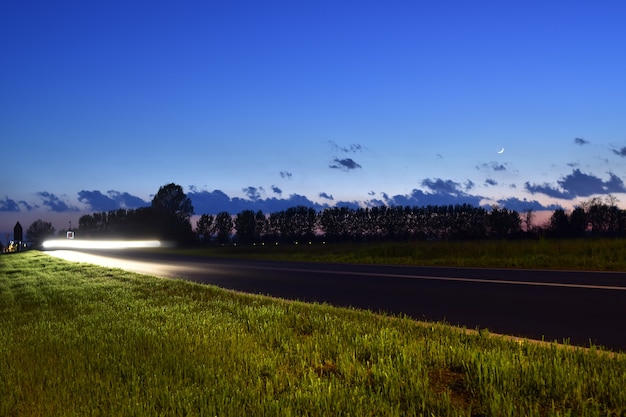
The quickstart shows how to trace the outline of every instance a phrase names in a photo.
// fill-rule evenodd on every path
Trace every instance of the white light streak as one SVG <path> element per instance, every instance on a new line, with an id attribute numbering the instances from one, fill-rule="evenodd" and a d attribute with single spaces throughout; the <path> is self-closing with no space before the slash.
<path id="1" fill-rule="evenodd" d="M 80 240 L 76 239 L 72 240 L 64 239 L 56 239 L 43 242 L 43 247 L 47 249 L 55 249 L 59 248 L 74 249 L 118 249 L 141 248 L 151 248 L 160 247 L 161 243 L 157 240 L 128 241 L 120 240 Z"/>

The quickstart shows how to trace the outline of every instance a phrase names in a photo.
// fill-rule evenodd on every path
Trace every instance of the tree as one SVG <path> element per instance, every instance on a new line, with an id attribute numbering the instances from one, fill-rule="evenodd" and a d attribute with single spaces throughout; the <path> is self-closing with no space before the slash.
<path id="1" fill-rule="evenodd" d="M 29 227 L 26 232 L 26 236 L 27 240 L 34 242 L 36 245 L 40 245 L 45 240 L 50 237 L 54 235 L 55 230 L 50 222 L 46 222 L 40 219 L 32 223 Z"/>
<path id="2" fill-rule="evenodd" d="M 250 244 L 254 242 L 258 237 L 256 234 L 256 223 L 255 214 L 253 210 L 244 210 L 236 215 L 235 221 L 234 221 L 236 232 L 237 241 L 244 244 Z"/>
<path id="3" fill-rule="evenodd" d="M 532 228 L 533 228 L 532 222 L 534 217 L 534 213 L 532 208 L 528 208 L 525 212 L 524 222 L 525 230 L 528 233 L 532 232 Z"/>
<path id="4" fill-rule="evenodd" d="M 550 218 L 550 232 L 553 236 L 558 237 L 566 237 L 571 233 L 570 228 L 570 219 L 562 208 L 560 208 L 555 210 Z"/>
<path id="5" fill-rule="evenodd" d="M 152 201 L 152 206 L 155 211 L 171 218 L 188 221 L 193 213 L 194 209 L 191 201 L 185 194 L 181 186 L 171 183 L 159 188 L 159 190 Z"/>
<path id="6" fill-rule="evenodd" d="M 491 234 L 493 236 L 500 239 L 507 237 L 514 236 L 521 231 L 521 220 L 519 214 L 515 211 L 509 210 L 505 208 L 500 208 L 494 205 L 489 216 L 489 222 Z"/>
<path id="7" fill-rule="evenodd" d="M 215 232 L 214 216 L 207 214 L 203 214 L 197 222 L 196 227 L 196 233 L 198 237 L 200 242 L 205 244 L 210 242 L 212 237 Z"/>
<path id="8" fill-rule="evenodd" d="M 193 241 L 193 234 L 190 222 L 190 218 L 194 210 L 191 200 L 184 193 L 181 186 L 171 183 L 159 188 L 159 190 L 152 201 L 152 208 L 155 222 L 155 226 L 162 238 L 167 239 L 171 239 L 180 243 L 187 243 Z"/>
<path id="9" fill-rule="evenodd" d="M 570 235 L 575 237 L 579 237 L 583 235 L 586 231 L 588 227 L 588 220 L 587 215 L 583 207 L 576 207 L 572 212 L 569 217 L 570 229 Z"/>
<path id="10" fill-rule="evenodd" d="M 217 235 L 217 239 L 219 243 L 223 244 L 227 243 L 230 239 L 232 233 L 233 225 L 233 221 L 231 216 L 228 212 L 224 211 L 219 213 L 218 213 L 215 219 L 215 228 Z"/>
<path id="11" fill-rule="evenodd" d="M 258 210 L 255 215 L 255 234 L 258 238 L 262 238 L 265 234 L 267 229 L 267 219 L 264 213 L 260 210 Z"/>

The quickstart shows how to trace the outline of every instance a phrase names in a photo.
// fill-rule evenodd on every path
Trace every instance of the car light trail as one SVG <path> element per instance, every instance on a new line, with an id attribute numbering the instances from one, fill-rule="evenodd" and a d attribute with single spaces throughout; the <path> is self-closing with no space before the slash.
<path id="1" fill-rule="evenodd" d="M 192 268 L 178 265 L 172 265 L 162 262 L 146 262 L 138 260 L 127 259 L 123 259 L 115 257 L 64 249 L 47 251 L 46 254 L 58 258 L 73 262 L 86 263 L 111 268 L 116 268 L 148 275 L 163 277 L 176 278 L 180 277 L 181 272 L 183 274 Z"/>
<path id="2" fill-rule="evenodd" d="M 161 245 L 160 241 L 156 240 L 127 241 L 121 240 L 86 240 L 56 239 L 43 242 L 43 247 L 47 249 L 118 249 L 141 248 L 151 248 L 160 247 Z"/>

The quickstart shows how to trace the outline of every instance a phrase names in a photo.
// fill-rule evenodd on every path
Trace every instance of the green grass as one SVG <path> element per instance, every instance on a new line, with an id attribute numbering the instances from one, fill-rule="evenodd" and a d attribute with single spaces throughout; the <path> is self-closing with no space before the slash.
<path id="1" fill-rule="evenodd" d="M 193 255 L 305 261 L 380 264 L 450 266 L 467 267 L 553 269 L 564 269 L 626 271 L 626 239 L 585 239 L 559 240 L 542 239 L 540 240 L 507 240 L 444 242 L 397 242 L 328 244 L 303 242 L 297 245 L 277 245 L 268 243 L 264 245 L 215 247 L 190 249 L 185 252 Z"/>
<path id="2" fill-rule="evenodd" d="M 521 341 L 490 335 L 487 331 L 468 332 L 440 323 L 419 323 L 407 318 L 385 316 L 363 311 L 242 294 L 183 281 L 157 278 L 83 264 L 72 264 L 35 251 L 0 257 L 0 416 L 211 416 L 274 415 L 477 416 L 626 415 L 626 356 L 597 350 Z"/>

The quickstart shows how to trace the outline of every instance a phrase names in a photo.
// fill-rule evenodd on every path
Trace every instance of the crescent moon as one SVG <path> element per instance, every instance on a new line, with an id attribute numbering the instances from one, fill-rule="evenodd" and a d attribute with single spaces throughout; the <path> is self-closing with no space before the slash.
<path id="1" fill-rule="evenodd" d="M 505 150 L 504 147 L 499 151 L 496 153 L 500 154 L 503 154 Z"/>

